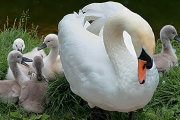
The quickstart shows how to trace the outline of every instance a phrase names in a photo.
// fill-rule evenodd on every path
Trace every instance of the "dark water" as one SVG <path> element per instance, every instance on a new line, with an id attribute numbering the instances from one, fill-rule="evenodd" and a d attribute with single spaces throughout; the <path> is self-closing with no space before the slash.
<path id="1" fill-rule="evenodd" d="M 86 5 L 93 2 L 105 2 L 101 0 L 46 0 L 5 0 L 0 0 L 0 28 L 3 28 L 3 24 L 4 24 L 8 15 L 9 19 L 12 24 L 15 18 L 20 18 L 22 11 L 25 11 L 29 9 L 29 15 L 30 17 L 28 21 L 28 24 L 34 23 L 35 25 L 39 25 L 38 32 L 38 36 L 46 35 L 50 33 L 57 33 L 57 26 L 59 22 L 63 17 L 65 15 L 74 11 L 77 11 Z M 180 20 L 180 9 L 179 5 L 180 1 L 176 0 L 177 1 L 156 0 L 139 0 L 138 2 L 134 0 L 120 0 L 116 2 L 119 2 L 123 4 L 123 5 L 127 7 L 131 10 L 139 14 L 145 19 L 147 20 L 153 29 L 156 39 L 160 38 L 159 37 L 159 32 L 162 27 L 167 24 L 169 24 L 174 25 L 180 35 L 180 24 L 179 26 Z"/>

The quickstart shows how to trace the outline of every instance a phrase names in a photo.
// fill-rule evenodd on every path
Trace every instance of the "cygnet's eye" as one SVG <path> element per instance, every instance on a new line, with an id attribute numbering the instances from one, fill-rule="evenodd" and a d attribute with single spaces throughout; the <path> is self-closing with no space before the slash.
<path id="1" fill-rule="evenodd" d="M 174 31 L 172 34 L 176 34 Z"/>
<path id="2" fill-rule="evenodd" d="M 48 42 L 50 42 L 49 40 Z"/>
<path id="3" fill-rule="evenodd" d="M 23 48 L 23 45 L 22 46 Z"/>
<path id="4" fill-rule="evenodd" d="M 17 45 L 16 46 L 17 48 Z"/>
<path id="5" fill-rule="evenodd" d="M 17 56 L 17 58 L 20 58 L 20 56 Z"/>

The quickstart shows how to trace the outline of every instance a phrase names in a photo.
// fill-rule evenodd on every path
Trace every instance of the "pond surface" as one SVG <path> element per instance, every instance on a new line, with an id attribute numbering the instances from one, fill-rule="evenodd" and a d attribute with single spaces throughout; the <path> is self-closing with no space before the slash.
<path id="1" fill-rule="evenodd" d="M 30 25 L 33 23 L 39 26 L 38 31 L 38 35 L 40 36 L 44 35 L 44 36 L 50 33 L 57 33 L 57 27 L 59 22 L 63 17 L 65 15 L 74 11 L 77 11 L 86 5 L 93 2 L 104 2 L 101 0 L 69 0 L 16 0 L 18 1 L 12 0 L 0 0 L 1 4 L 0 11 L 0 28 L 3 28 L 3 24 L 6 22 L 7 16 L 12 24 L 15 18 L 20 18 L 21 15 L 23 11 L 25 11 L 29 9 L 29 13 L 30 19 L 29 17 L 28 24 Z M 139 2 L 134 1 L 136 0 L 119 0 L 118 2 L 122 3 L 123 5 L 127 7 L 131 10 L 137 13 L 147 20 L 153 29 L 156 39 L 159 39 L 159 32 L 162 27 L 167 24 L 169 24 L 174 25 L 180 35 L 180 15 L 179 2 L 178 0 L 174 1 L 158 0 L 142 0 Z"/>

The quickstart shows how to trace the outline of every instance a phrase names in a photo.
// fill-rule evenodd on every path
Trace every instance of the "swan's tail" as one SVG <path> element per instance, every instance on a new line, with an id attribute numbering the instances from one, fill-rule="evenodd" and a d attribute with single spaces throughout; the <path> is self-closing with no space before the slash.
<path id="1" fill-rule="evenodd" d="M 125 11 L 130 10 L 128 9 L 121 4 L 116 2 L 106 2 L 102 3 L 93 3 L 86 6 L 81 10 L 84 12 L 85 20 L 88 21 L 93 21 L 87 28 L 87 30 L 97 35 L 101 36 L 104 24 L 108 17 L 114 13 L 114 12 L 122 10 L 126 10 Z"/>

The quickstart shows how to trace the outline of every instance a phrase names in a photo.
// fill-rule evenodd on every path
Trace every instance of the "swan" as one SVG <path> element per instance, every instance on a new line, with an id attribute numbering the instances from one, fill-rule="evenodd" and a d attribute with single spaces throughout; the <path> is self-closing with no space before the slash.
<path id="1" fill-rule="evenodd" d="M 42 69 L 44 66 L 44 64 L 42 58 L 39 56 L 35 56 L 32 64 L 35 69 L 36 72 L 35 72 L 34 76 L 31 77 L 31 80 L 24 82 L 21 89 L 21 93 L 19 98 L 19 102 L 23 107 L 26 110 L 30 112 L 41 113 L 45 110 L 44 109 L 43 105 L 46 103 L 48 103 L 48 98 L 44 97 L 44 95 L 47 90 L 48 85 L 46 81 L 44 79 L 43 81 L 42 73 Z"/>
<path id="2" fill-rule="evenodd" d="M 3 102 L 13 103 L 17 102 L 20 94 L 20 87 L 17 80 L 11 80 L 7 79 L 9 80 L 0 80 L 0 98 L 1 98 Z M 13 51 L 9 53 L 8 56 L 7 60 L 10 67 L 10 69 L 12 69 L 14 74 L 17 76 L 19 75 L 18 72 L 18 68 L 16 67 L 17 63 L 22 64 L 25 62 L 21 60 L 25 60 L 26 59 L 22 59 L 22 57 L 20 53 L 21 52 L 15 52 Z"/>
<path id="3" fill-rule="evenodd" d="M 30 51 L 30 52 L 23 54 L 23 56 L 29 58 L 29 59 L 33 59 L 35 55 L 36 56 L 46 57 L 46 55 L 44 51 L 45 50 L 38 51 L 36 46 L 35 48 Z M 21 52 L 22 53 L 25 48 L 24 40 L 20 38 L 18 38 L 14 40 L 12 47 L 13 49 Z M 35 72 L 34 68 L 32 67 L 32 63 L 30 62 L 28 63 L 27 63 L 29 67 L 23 66 L 25 65 L 18 64 L 18 65 L 22 72 L 23 71 L 26 75 L 26 76 L 30 77 L 30 73 L 29 75 L 30 72 Z M 12 72 L 10 68 L 9 67 L 6 75 L 6 79 L 10 79 L 14 80 L 15 79 Z"/>
<path id="4" fill-rule="evenodd" d="M 165 25 L 160 31 L 160 37 L 162 44 L 162 48 L 161 53 L 157 54 L 154 55 L 154 60 L 160 76 L 162 76 L 162 75 L 164 71 L 168 71 L 169 68 L 174 66 L 178 66 L 178 58 L 175 53 L 175 51 L 172 46 L 170 42 L 170 40 L 174 39 L 175 40 L 179 41 L 180 43 L 180 38 L 177 33 L 176 28 L 175 30 L 174 26 L 170 25 Z"/>
<path id="5" fill-rule="evenodd" d="M 105 14 L 117 7 L 117 9 L 105 19 L 104 25 L 100 25 L 103 27 L 103 38 L 95 34 L 84 28 L 84 21 L 75 14 L 69 14 L 63 17 L 58 26 L 58 36 L 60 43 L 60 50 L 62 65 L 64 69 L 65 76 L 70 85 L 71 90 L 78 95 L 83 99 L 88 102 L 89 106 L 92 108 L 96 106 L 108 111 L 131 112 L 144 107 L 151 99 L 158 84 L 159 80 L 159 76 L 154 60 L 153 56 L 155 47 L 155 40 L 153 31 L 149 24 L 142 17 L 135 13 L 131 11 L 119 3 L 113 2 L 106 2 L 104 3 L 94 3 L 89 5 L 95 10 L 87 11 L 93 15 L 98 15 L 100 19 Z M 124 42 L 129 40 L 130 39 L 134 48 L 135 56 L 133 54 L 130 50 L 134 50 L 126 48 L 128 43 Z M 106 8 L 102 13 L 100 12 L 96 14 L 96 9 L 98 10 L 102 8 Z M 130 37 L 123 36 L 125 30 Z M 133 118 L 133 114 L 130 114 L 130 119 Z M 99 33 L 101 31 L 101 27 L 100 29 L 95 33 Z M 109 8 L 105 7 L 101 6 L 109 6 Z M 98 6 L 96 8 L 93 4 Z"/>
<path id="6" fill-rule="evenodd" d="M 1 98 L 3 102 L 13 103 L 17 102 L 20 94 L 20 87 L 19 82 L 21 85 L 21 82 L 26 81 L 26 80 L 21 73 L 21 72 L 18 67 L 17 64 L 17 63 L 27 65 L 23 62 L 29 62 L 30 60 L 24 57 L 22 57 L 22 54 L 18 51 L 11 51 L 8 55 L 8 56 L 7 60 L 10 67 L 10 69 L 12 69 L 14 75 L 16 79 L 17 80 L 0 80 L 0 98 Z"/>
<path id="7" fill-rule="evenodd" d="M 22 53 L 25 48 L 24 40 L 20 39 L 22 38 L 18 38 L 14 40 L 12 47 L 14 50 L 17 50 L 21 52 Z"/>
<path id="8" fill-rule="evenodd" d="M 60 55 L 58 55 L 59 51 L 59 45 L 58 36 L 55 34 L 48 34 L 45 38 L 43 44 L 37 49 L 39 50 L 43 49 L 47 47 L 51 49 L 49 55 L 48 53 L 47 57 L 43 58 L 44 66 L 42 70 L 44 75 L 46 79 L 52 80 L 56 79 L 55 73 L 60 74 L 58 75 L 64 76 L 64 68 L 63 70 L 60 58 Z"/>
<path id="9" fill-rule="evenodd" d="M 23 57 L 22 53 L 20 51 L 15 50 L 11 51 L 8 55 L 9 68 L 10 67 L 15 79 L 20 86 L 21 86 L 23 82 L 27 81 L 30 79 L 20 70 L 22 69 L 20 69 L 18 64 L 20 63 L 26 66 L 29 66 L 24 62 L 32 62 L 32 60 L 25 57 Z M 17 62 L 14 62 L 15 61 Z"/>

